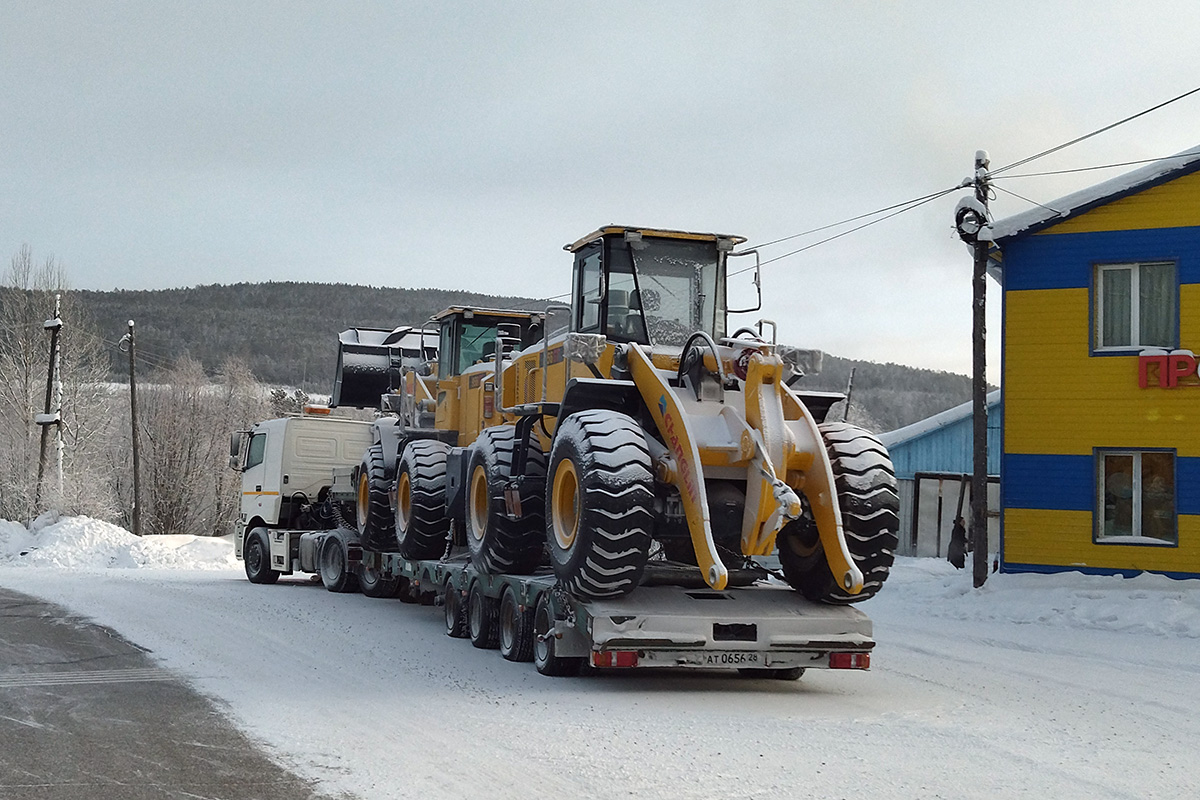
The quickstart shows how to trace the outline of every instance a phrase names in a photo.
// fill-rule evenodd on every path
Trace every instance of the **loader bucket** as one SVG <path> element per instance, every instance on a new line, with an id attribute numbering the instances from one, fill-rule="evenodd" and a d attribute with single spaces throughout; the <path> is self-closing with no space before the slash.
<path id="1" fill-rule="evenodd" d="M 380 397 L 398 386 L 401 367 L 419 367 L 432 353 L 437 341 L 435 332 L 427 332 L 422 343 L 421 329 L 402 326 L 395 329 L 351 328 L 339 334 L 337 365 L 330 407 L 380 408 Z"/>

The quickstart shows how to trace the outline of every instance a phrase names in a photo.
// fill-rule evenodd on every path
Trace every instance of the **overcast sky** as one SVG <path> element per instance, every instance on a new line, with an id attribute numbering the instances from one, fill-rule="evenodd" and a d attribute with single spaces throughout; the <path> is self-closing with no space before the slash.
<path id="1" fill-rule="evenodd" d="M 543 297 L 568 291 L 570 259 L 561 246 L 606 223 L 736 233 L 762 243 L 952 186 L 969 174 L 977 148 L 1000 167 L 1200 86 L 1200 3 L 1186 2 L 810 2 L 228 3 L 0 3 L 0 257 L 29 244 L 38 260 L 54 255 L 78 289 L 155 288 L 270 280 L 324 281 L 405 287 L 436 287 Z M 970 370 L 970 255 L 951 230 L 955 195 L 764 268 L 764 314 L 780 322 L 780 340 L 841 355 L 965 372 Z M 1015 172 L 1070 168 L 1170 155 L 1200 143 L 1199 94 Z M 1001 185 L 1042 203 L 1117 172 L 1009 180 Z M 990 376 L 998 380 L 999 302 L 993 302 Z M 1002 217 L 1029 205 L 1002 192 L 992 206 Z M 810 236 L 763 250 L 768 258 L 815 240 Z"/>

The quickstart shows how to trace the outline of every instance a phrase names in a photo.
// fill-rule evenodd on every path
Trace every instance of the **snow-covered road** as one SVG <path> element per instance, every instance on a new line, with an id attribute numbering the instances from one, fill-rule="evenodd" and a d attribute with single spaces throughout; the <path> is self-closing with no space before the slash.
<path id="1" fill-rule="evenodd" d="M 886 589 L 862 608 L 876 620 L 877 647 L 871 672 L 810 671 L 797 683 L 737 679 L 732 673 L 636 672 L 553 680 L 443 634 L 440 609 L 333 593 L 301 580 L 255 587 L 223 559 L 204 561 L 210 569 L 29 566 L 0 550 L 0 585 L 56 602 L 114 628 L 220 701 L 234 720 L 301 774 L 358 797 L 599 797 L 1136 798 L 1200 796 L 1193 754 L 1200 730 L 1200 586 L 1146 575 L 1131 581 L 1080 576 L 994 576 L 980 593 L 943 561 L 900 560 Z"/>

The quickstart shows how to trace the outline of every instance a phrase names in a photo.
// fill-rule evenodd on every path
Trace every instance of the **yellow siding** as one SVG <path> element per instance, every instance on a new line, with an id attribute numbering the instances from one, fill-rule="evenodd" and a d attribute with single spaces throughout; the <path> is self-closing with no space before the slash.
<path id="1" fill-rule="evenodd" d="M 1009 453 L 1091 455 L 1094 447 L 1174 447 L 1180 456 L 1200 456 L 1200 388 L 1159 389 L 1138 387 L 1138 360 L 1136 356 L 1089 356 L 1089 294 L 1087 289 L 1008 291 L 1005 310 L 1005 451 Z M 1190 284 L 1181 286 L 1181 345 L 1200 351 L 1200 285 Z"/>
<path id="2" fill-rule="evenodd" d="M 1012 508 L 1004 511 L 1004 559 L 1008 563 L 1051 565 L 1105 569 L 1134 569 L 1151 571 L 1200 573 L 1200 516 L 1182 514 L 1178 519 L 1179 547 L 1171 547 L 1128 545 L 1102 545 L 1093 543 L 1092 514 L 1088 512 Z"/>
<path id="3" fill-rule="evenodd" d="M 1041 235 L 1106 231 L 1200 226 L 1200 172 L 1196 172 L 1098 207 L 1079 216 L 1053 225 Z"/>

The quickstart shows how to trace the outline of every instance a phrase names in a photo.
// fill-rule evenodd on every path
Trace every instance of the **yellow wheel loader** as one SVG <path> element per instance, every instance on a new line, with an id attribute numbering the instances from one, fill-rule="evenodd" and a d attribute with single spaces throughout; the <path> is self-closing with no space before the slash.
<path id="1" fill-rule="evenodd" d="M 809 599 L 845 604 L 875 595 L 886 578 L 897 542 L 898 504 L 891 462 L 883 445 L 864 429 L 823 420 L 840 395 L 797 390 L 803 352 L 775 344 L 772 324 L 728 331 L 727 315 L 759 309 L 729 310 L 725 285 L 731 259 L 745 258 L 758 288 L 758 253 L 737 250 L 741 237 L 610 225 L 565 246 L 574 257 L 571 303 L 543 314 L 457 308 L 438 314 L 439 344 L 436 376 L 404 375 L 400 406 L 411 410 L 396 427 L 394 498 L 399 549 L 408 557 L 434 557 L 452 520 L 457 522 L 476 568 L 487 574 L 528 574 L 549 561 L 562 587 L 579 598 L 619 597 L 646 583 L 695 581 L 716 590 L 762 577 L 761 560 L 776 554 L 786 581 Z"/>

